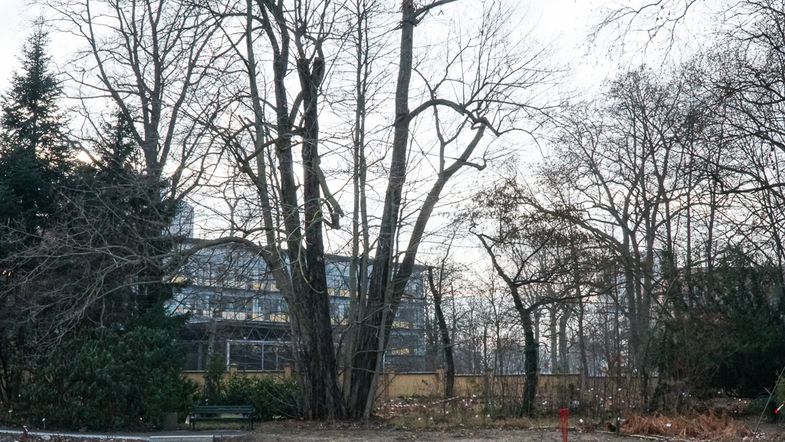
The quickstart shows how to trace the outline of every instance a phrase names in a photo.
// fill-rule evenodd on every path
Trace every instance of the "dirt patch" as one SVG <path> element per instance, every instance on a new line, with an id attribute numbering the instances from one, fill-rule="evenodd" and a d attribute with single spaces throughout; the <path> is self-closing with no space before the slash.
<path id="1" fill-rule="evenodd" d="M 349 423 L 321 423 L 290 421 L 260 423 L 253 432 L 231 440 L 240 442 L 285 441 L 334 441 L 338 442 L 381 441 L 429 441 L 446 440 L 481 441 L 562 442 L 561 433 L 554 427 L 540 427 L 527 429 L 515 428 L 491 428 L 463 427 L 441 428 L 437 430 L 427 429 L 410 429 L 391 426 L 383 422 L 367 424 Z M 785 428 L 771 426 L 762 429 L 764 433 L 757 436 L 739 436 L 728 434 L 729 438 L 721 439 L 690 436 L 684 437 L 680 434 L 660 435 L 617 435 L 601 431 L 584 431 L 574 428 L 569 431 L 569 442 L 636 442 L 657 440 L 664 441 L 684 441 L 711 440 L 771 442 L 785 440 Z M 730 423 L 732 429 L 735 425 L 744 426 L 741 422 Z"/>
<path id="2" fill-rule="evenodd" d="M 320 424 L 301 422 L 273 422 L 258 425 L 254 432 L 233 440 L 240 442 L 283 441 L 334 441 L 338 442 L 379 441 L 426 441 L 449 440 L 478 441 L 562 442 L 561 434 L 555 429 L 495 429 L 455 428 L 439 431 L 427 431 L 390 428 L 384 425 L 332 424 Z M 629 442 L 640 442 L 642 439 L 598 433 L 580 433 L 571 430 L 569 437 L 570 442 L 601 442 L 606 441 Z"/>
<path id="3" fill-rule="evenodd" d="M 405 420 L 380 420 L 369 423 L 343 422 L 308 422 L 292 420 L 258 423 L 252 432 L 216 439 L 226 442 L 311 441 L 357 442 L 362 441 L 376 442 L 385 441 L 432 441 L 442 440 L 483 441 L 562 442 L 561 434 L 557 429 L 557 420 L 545 420 L 501 419 L 474 425 L 447 420 L 431 423 L 424 427 L 416 427 L 417 423 L 423 423 L 418 416 Z M 696 416 L 697 422 L 684 417 L 649 416 L 650 421 L 634 423 L 639 428 L 633 428 L 633 421 L 624 420 L 628 430 L 650 431 L 644 436 L 629 434 L 619 436 L 603 431 L 606 427 L 601 424 L 584 424 L 583 419 L 576 417 L 570 423 L 581 427 L 569 429 L 569 442 L 589 442 L 694 441 L 698 440 L 760 442 L 785 441 L 785 427 L 772 423 L 764 423 L 760 429 L 762 434 L 752 435 L 749 428 L 754 428 L 754 420 L 729 419 L 721 425 L 726 416 L 716 416 L 712 419 Z M 87 437 L 29 437 L 26 442 L 86 442 L 94 440 Z M 706 430 L 715 432 L 712 436 L 693 433 L 695 426 L 701 426 Z M 20 441 L 20 435 L 0 435 L 0 441 Z M 222 430 L 203 430 L 196 432 L 179 432 L 183 434 L 218 434 Z M 653 427 L 646 430 L 644 424 Z M 673 428 L 670 432 L 661 429 Z M 718 438 L 717 434 L 727 437 Z M 105 438 L 99 442 L 108 442 Z"/>

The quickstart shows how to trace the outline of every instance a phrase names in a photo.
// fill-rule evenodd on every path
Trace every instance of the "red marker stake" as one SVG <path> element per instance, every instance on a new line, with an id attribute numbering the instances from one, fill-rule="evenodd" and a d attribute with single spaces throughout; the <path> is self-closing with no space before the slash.
<path id="1" fill-rule="evenodd" d="M 560 424 L 560 429 L 562 434 L 563 442 L 568 442 L 568 428 L 569 408 L 563 408 L 559 410 Z"/>

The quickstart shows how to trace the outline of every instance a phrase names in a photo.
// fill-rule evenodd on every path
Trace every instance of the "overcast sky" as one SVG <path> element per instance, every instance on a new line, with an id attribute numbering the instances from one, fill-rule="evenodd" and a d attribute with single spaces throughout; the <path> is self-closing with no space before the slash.
<path id="1" fill-rule="evenodd" d="M 663 65 L 663 58 L 652 58 L 649 54 L 628 56 L 609 50 L 609 45 L 601 41 L 596 48 L 590 48 L 587 43 L 587 35 L 609 9 L 615 9 L 620 5 L 644 0 L 501 0 L 518 8 L 517 17 L 520 22 L 521 39 L 530 38 L 525 36 L 530 29 L 537 42 L 533 46 L 548 45 L 554 58 L 550 64 L 562 68 L 567 72 L 555 89 L 569 96 L 573 92 L 596 91 L 605 79 L 612 77 L 618 68 L 633 68 L 642 62 L 657 66 Z M 19 68 L 18 56 L 26 38 L 30 35 L 32 22 L 41 15 L 41 10 L 30 5 L 30 0 L 0 0 L 0 93 L 7 93 L 12 73 Z M 60 70 L 66 70 L 69 51 L 74 49 L 73 37 L 69 38 L 52 34 L 49 52 Z M 461 0 L 461 5 L 469 11 L 482 0 Z M 723 2 L 727 0 L 707 0 L 700 3 Z M 691 11 L 690 17 L 701 16 L 695 11 Z M 693 43 L 698 40 L 691 35 L 688 41 Z M 401 0 L 387 0 L 393 5 Z M 418 28 L 418 32 L 427 32 L 427 29 Z"/>
<path id="2" fill-rule="evenodd" d="M 569 65 L 573 72 L 564 80 L 566 84 L 592 88 L 610 76 L 619 65 L 630 66 L 630 60 L 622 60 L 618 53 L 608 54 L 607 47 L 590 51 L 585 39 L 593 26 L 601 20 L 604 11 L 645 1 L 640 0 L 506 0 L 519 9 L 521 29 L 532 29 L 537 39 L 552 45 L 553 53 L 561 65 Z M 19 65 L 17 57 L 33 22 L 41 13 L 41 9 L 32 5 L 32 0 L 0 0 L 0 91 L 7 91 L 11 74 Z M 696 9 L 707 9 L 726 0 L 702 1 L 692 8 L 689 18 L 704 22 L 703 29 L 688 28 L 683 44 L 692 45 L 699 40 L 694 36 L 705 31 L 706 20 L 700 18 L 702 11 Z M 61 36 L 54 36 L 49 50 L 60 69 L 66 68 L 67 52 L 74 48 L 74 41 L 69 42 Z M 643 62 L 653 65 L 662 65 L 661 60 L 651 61 L 652 55 L 641 56 L 639 53 L 633 65 Z M 462 0 L 463 5 L 468 6 L 480 0 Z M 388 0 L 395 3 L 400 0 Z"/>
<path id="3" fill-rule="evenodd" d="M 27 16 L 24 12 L 25 8 L 25 0 L 0 0 L 0 87 L 3 91 L 7 90 L 8 79 L 13 68 L 17 67 L 17 62 L 15 55 L 18 48 L 22 43 L 27 29 L 29 25 L 27 22 Z"/>
<path id="4" fill-rule="evenodd" d="M 528 2 L 521 2 L 521 13 L 528 27 L 534 28 L 538 38 L 552 42 L 562 58 L 574 61 L 585 53 L 585 47 L 580 47 L 592 23 L 596 22 L 600 16 L 600 9 L 616 3 L 608 0 L 532 0 Z M 17 56 L 30 30 L 31 23 L 40 15 L 40 9 L 30 5 L 30 0 L 0 0 L 0 90 L 7 91 L 11 73 L 19 67 Z M 50 49 L 54 58 L 62 66 L 66 59 L 62 37 L 53 39 Z M 469 3 L 478 0 L 463 0 Z M 597 74 L 597 70 L 591 70 L 592 74 Z"/>

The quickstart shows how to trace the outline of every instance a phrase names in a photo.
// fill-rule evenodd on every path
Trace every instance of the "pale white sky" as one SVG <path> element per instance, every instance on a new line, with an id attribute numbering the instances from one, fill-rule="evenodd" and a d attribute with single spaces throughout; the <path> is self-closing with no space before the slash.
<path id="1" fill-rule="evenodd" d="M 582 89 L 594 87 L 612 74 L 620 64 L 629 66 L 629 61 L 619 63 L 619 53 L 610 54 L 604 49 L 588 48 L 586 37 L 593 25 L 600 21 L 604 11 L 617 8 L 621 5 L 633 5 L 646 0 L 505 0 L 517 8 L 520 15 L 521 29 L 533 29 L 535 37 L 543 43 L 550 43 L 560 65 L 569 65 L 573 72 L 565 80 L 565 85 Z M 11 74 L 19 65 L 17 56 L 30 30 L 31 24 L 40 14 L 41 9 L 33 4 L 35 0 L 0 0 L 0 93 L 7 91 Z M 53 36 L 49 51 L 59 66 L 63 68 L 68 58 L 67 51 L 74 49 L 74 41 L 60 36 Z M 723 3 L 727 0 L 712 0 L 698 3 L 691 12 L 690 19 L 696 19 L 704 24 L 708 22 L 700 17 L 707 11 L 694 11 L 699 8 L 708 9 L 713 4 Z M 693 44 L 700 39 L 691 38 L 697 33 L 706 33 L 705 26 L 693 26 L 684 32 L 686 45 Z M 470 7 L 480 0 L 462 0 L 461 5 Z M 637 54 L 635 65 L 647 59 L 645 55 Z M 648 63 L 659 65 L 661 60 Z M 400 0 L 387 0 L 394 3 Z"/>
<path id="2" fill-rule="evenodd" d="M 18 61 L 16 58 L 17 51 L 22 45 L 30 23 L 29 8 L 26 4 L 26 0 L 0 0 L 0 88 L 4 93 L 8 87 L 8 81 L 12 72 L 18 65 Z"/>
<path id="3" fill-rule="evenodd" d="M 604 6 L 615 4 L 614 0 L 530 0 L 520 2 L 521 19 L 526 22 L 524 26 L 534 28 L 538 39 L 553 42 L 557 51 L 565 61 L 581 61 L 596 65 L 598 61 L 595 57 L 588 59 L 582 59 L 587 47 L 580 47 L 591 25 L 599 19 L 599 10 Z M 11 73 L 19 67 L 17 56 L 30 30 L 31 23 L 40 15 L 40 9 L 32 4 L 32 0 L 0 0 L 0 91 L 5 92 L 8 88 Z M 49 49 L 61 68 L 67 56 L 62 49 L 68 47 L 61 37 L 54 37 Z M 596 68 L 585 71 L 593 76 L 602 74 Z M 469 5 L 478 0 L 462 0 Z"/>
<path id="4" fill-rule="evenodd" d="M 548 64 L 566 69 L 566 73 L 556 88 L 563 94 L 595 92 L 605 79 L 612 78 L 619 68 L 633 68 L 644 61 L 648 64 L 658 66 L 663 64 L 663 57 L 656 54 L 642 54 L 622 55 L 620 51 L 610 51 L 608 41 L 599 41 L 598 48 L 588 47 L 587 36 L 591 30 L 603 17 L 603 12 L 624 5 L 639 3 L 646 0 L 501 0 L 518 8 L 514 18 L 520 22 L 521 38 L 534 38 L 541 44 L 549 45 L 554 59 Z M 31 30 L 31 23 L 41 15 L 41 10 L 31 4 L 31 0 L 0 0 L 0 95 L 9 90 L 11 74 L 19 67 L 18 54 Z M 70 51 L 75 47 L 74 37 L 66 37 L 52 34 L 49 49 L 58 69 L 66 69 Z M 446 7 L 463 7 L 469 13 L 481 0 L 461 0 L 458 6 Z M 688 27 L 686 32 L 689 37 L 683 46 L 689 46 L 702 39 L 694 37 L 704 31 L 695 32 Z M 700 4 L 720 3 L 728 0 L 706 0 Z M 691 17 L 701 17 L 700 11 L 691 11 Z M 392 6 L 401 0 L 387 0 Z M 698 18 L 698 22 L 702 22 L 705 28 L 706 19 Z M 524 37 L 529 30 L 532 34 L 528 37 Z M 677 47 L 677 52 L 683 48 Z"/>

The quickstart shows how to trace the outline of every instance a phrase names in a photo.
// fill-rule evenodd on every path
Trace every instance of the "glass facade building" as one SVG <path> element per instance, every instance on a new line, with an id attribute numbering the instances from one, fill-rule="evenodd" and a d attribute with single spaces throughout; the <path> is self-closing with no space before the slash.
<path id="1" fill-rule="evenodd" d="M 168 308 L 172 313 L 189 315 L 188 331 L 182 342 L 187 355 L 186 370 L 205 370 L 210 357 L 221 359 L 228 369 L 263 371 L 278 371 L 293 363 L 288 307 L 263 259 L 244 246 L 232 244 L 201 249 L 192 255 L 173 279 L 178 286 Z M 395 320 L 385 361 L 385 368 L 397 371 L 422 371 L 425 366 L 425 302 L 422 273 L 425 267 L 417 267 L 407 287 Z M 350 299 L 349 282 L 349 257 L 328 254 L 326 266 L 327 282 L 334 337 L 338 349 L 342 333 L 348 325 Z M 184 247 L 196 245 L 197 239 L 184 242 Z"/>

